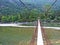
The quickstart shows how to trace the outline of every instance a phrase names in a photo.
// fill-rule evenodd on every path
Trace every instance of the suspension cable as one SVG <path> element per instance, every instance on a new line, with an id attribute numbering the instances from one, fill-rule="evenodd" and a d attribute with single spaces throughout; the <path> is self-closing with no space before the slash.
<path id="1" fill-rule="evenodd" d="M 54 6 L 57 1 L 58 0 L 55 0 L 51 6 L 49 7 L 45 13 L 46 14 L 48 14 L 49 10 Z"/>

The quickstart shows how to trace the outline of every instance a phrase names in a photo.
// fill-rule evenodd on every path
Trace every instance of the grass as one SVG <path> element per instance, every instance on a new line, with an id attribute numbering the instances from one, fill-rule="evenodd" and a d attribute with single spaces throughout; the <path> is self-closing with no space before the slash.
<path id="1" fill-rule="evenodd" d="M 45 29 L 46 31 L 46 35 L 47 33 L 48 38 L 52 43 L 52 45 L 60 45 L 60 30 L 50 29 Z"/>
<path id="2" fill-rule="evenodd" d="M 30 42 L 34 31 L 34 28 L 25 28 L 13 27 L 0 27 L 0 45 L 29 45 Z M 60 45 L 60 30 L 50 29 L 43 29 L 46 31 L 49 41 L 50 39 L 52 43 L 53 41 L 52 45 Z M 57 42 L 59 43 L 56 43 Z"/>
<path id="3" fill-rule="evenodd" d="M 0 43 L 2 43 L 2 45 L 19 45 L 20 41 L 21 43 L 25 41 L 25 42 L 31 40 L 33 32 L 33 28 L 25 28 L 13 27 L 0 27 Z M 24 44 L 23 43 L 23 45 L 24 45 Z"/>
<path id="4" fill-rule="evenodd" d="M 45 29 L 49 39 L 53 40 L 54 38 L 54 40 L 59 39 L 60 39 L 60 30 L 50 29 Z"/>

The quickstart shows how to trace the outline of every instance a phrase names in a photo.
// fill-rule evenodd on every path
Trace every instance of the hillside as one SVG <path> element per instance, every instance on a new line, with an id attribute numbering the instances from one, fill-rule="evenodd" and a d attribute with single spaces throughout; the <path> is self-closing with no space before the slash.
<path id="1" fill-rule="evenodd" d="M 48 1 L 46 0 L 45 2 L 44 0 L 30 0 L 29 2 L 28 0 L 24 1 L 24 0 L 21 1 L 24 2 L 24 4 L 19 1 L 19 0 L 0 0 L 0 15 L 15 15 L 15 14 L 19 13 L 24 10 L 23 9 L 28 8 L 28 9 L 33 9 L 36 8 L 39 9 L 41 12 L 43 6 L 47 4 L 51 5 L 54 2 L 54 0 L 53 1 L 51 0 L 51 1 L 48 0 Z M 57 1 L 57 3 L 55 4 L 53 9 L 60 9 L 59 7 L 60 7 L 60 5 L 59 5 L 59 0 Z M 24 5 L 25 4 L 25 5 Z"/>
<path id="2" fill-rule="evenodd" d="M 51 6 L 54 1 L 55 0 L 28 0 L 30 1 L 26 0 L 19 0 L 21 1 L 17 0 L 0 0 L 0 22 L 20 22 L 24 21 L 22 22 L 29 21 L 33 21 L 37 20 L 38 15 L 42 20 L 47 21 L 54 20 L 58 20 L 59 23 L 60 17 L 60 4 L 59 6 L 60 2 L 59 4 L 60 0 L 58 0 L 48 13 L 48 14 L 45 15 L 45 11 Z M 47 15 L 47 16 L 46 17 L 46 15 Z"/>
<path id="3" fill-rule="evenodd" d="M 26 6 L 21 2 L 18 0 L 0 0 L 0 15 L 16 15 L 22 11 L 26 8 L 32 9 L 33 7 L 34 9 L 34 5 L 29 3 L 25 3 L 26 5 Z"/>

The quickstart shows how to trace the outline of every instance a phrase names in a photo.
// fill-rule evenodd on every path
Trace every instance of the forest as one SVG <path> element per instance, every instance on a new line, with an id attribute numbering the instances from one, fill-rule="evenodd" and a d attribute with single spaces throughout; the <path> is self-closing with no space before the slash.
<path id="1" fill-rule="evenodd" d="M 60 19 L 60 10 L 55 10 L 57 11 L 51 10 L 49 10 L 51 11 L 46 14 L 37 10 L 38 9 L 27 10 L 29 9 L 24 9 L 24 10 L 17 14 L 12 15 L 8 14 L 10 15 L 0 15 L 0 22 L 4 23 L 15 22 L 29 22 L 36 21 L 39 16 L 42 21 L 44 20 L 45 21 L 53 21 L 51 20 L 58 21 L 59 23 Z"/>
<path id="2" fill-rule="evenodd" d="M 37 5 L 35 6 L 35 5 L 33 5 L 33 3 L 30 3 L 28 4 L 28 3 L 25 4 L 20 0 L 20 2 L 19 1 L 16 2 L 16 1 L 14 1 L 11 3 L 9 0 L 4 1 L 4 0 L 0 1 L 1 5 L 0 5 L 0 23 L 10 23 L 10 22 L 33 22 L 33 21 L 36 21 L 39 16 L 41 21 L 45 21 L 45 22 L 51 22 L 51 21 L 54 21 L 54 22 L 60 22 L 60 8 L 59 8 L 60 7 L 59 5 L 56 5 L 56 6 L 54 4 L 56 1 L 52 5 L 51 4 L 45 4 L 45 5 Z M 51 7 L 51 9 L 49 9 Z M 47 12 L 47 10 L 49 11 Z M 59 1 L 58 1 L 59 2 Z M 14 2 L 14 3 L 13 3 Z M 56 7 L 56 8 L 55 7 Z M 49 10 L 48 9 L 49 9 Z"/>

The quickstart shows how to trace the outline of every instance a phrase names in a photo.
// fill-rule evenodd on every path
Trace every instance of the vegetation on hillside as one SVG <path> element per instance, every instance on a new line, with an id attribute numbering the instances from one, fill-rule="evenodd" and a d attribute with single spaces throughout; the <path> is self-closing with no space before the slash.
<path id="1" fill-rule="evenodd" d="M 4 1 L 5 0 L 1 0 L 0 3 L 0 22 L 3 23 L 16 22 L 31 22 L 37 20 L 37 19 L 39 16 L 41 20 L 47 22 L 51 22 L 53 19 L 53 21 L 60 22 L 60 7 L 59 9 L 60 6 L 56 3 L 58 7 L 56 9 L 55 7 L 57 6 L 54 5 L 54 7 L 52 4 L 53 3 L 49 4 L 51 3 L 46 4 L 42 5 L 44 4 L 37 5 L 39 4 L 35 5 L 35 2 L 34 4 L 32 3 L 24 3 L 20 0 L 21 1 L 14 0 L 10 0 L 12 1 L 8 0 Z M 53 6 L 53 7 L 50 8 L 52 9 L 49 9 L 51 5 L 52 6 Z M 47 13 L 48 8 L 49 10 L 48 12 Z M 55 4 L 56 0 L 54 3 Z M 58 1 L 57 0 L 57 2 L 58 2 Z"/>
<path id="2" fill-rule="evenodd" d="M 22 9 L 24 10 L 19 13 L 12 15 L 14 14 L 9 15 L 11 14 L 1 15 L 0 16 L 0 22 L 4 23 L 13 22 L 29 22 L 37 20 L 37 16 L 38 18 L 39 16 L 42 21 L 44 20 L 45 21 L 49 21 L 54 20 L 59 22 L 60 20 L 60 10 L 55 10 L 51 9 L 47 14 L 46 16 L 45 13 L 46 12 L 42 12 L 37 9 L 34 9 L 30 10 L 26 8 L 24 9 Z M 7 13 L 8 13 L 8 12 L 7 11 Z"/>

